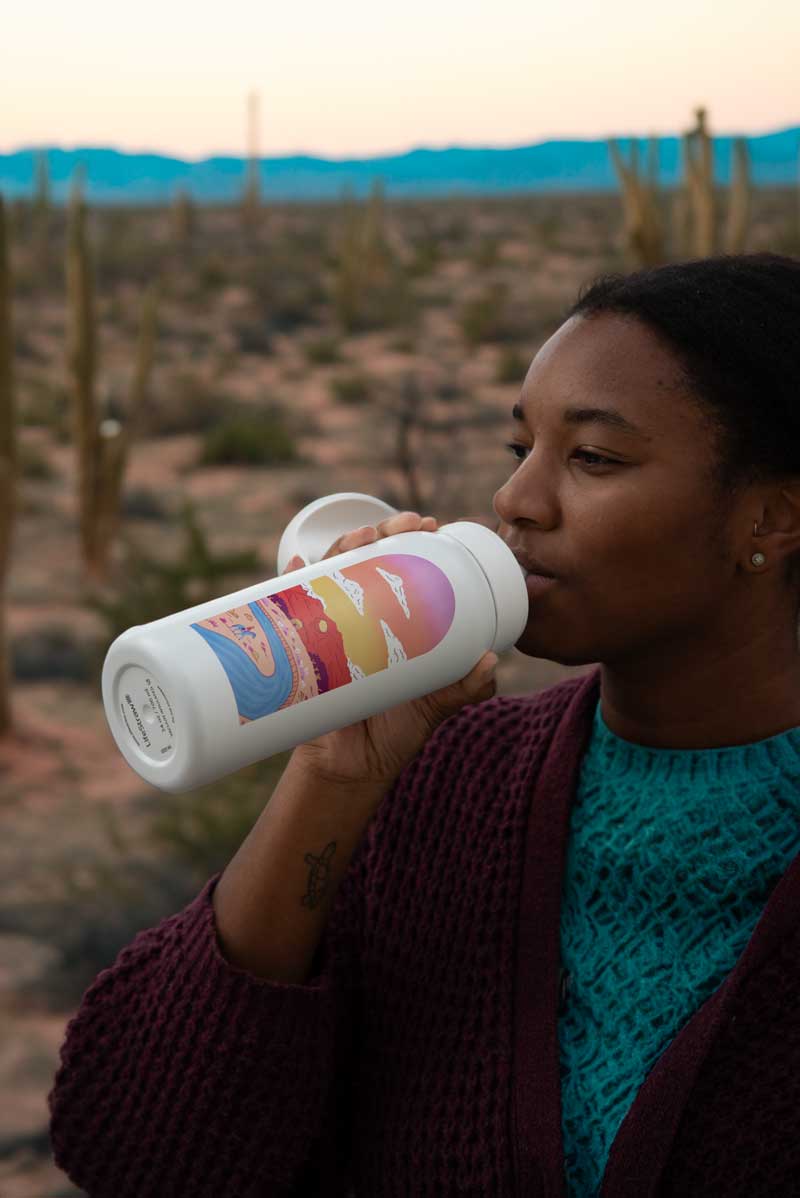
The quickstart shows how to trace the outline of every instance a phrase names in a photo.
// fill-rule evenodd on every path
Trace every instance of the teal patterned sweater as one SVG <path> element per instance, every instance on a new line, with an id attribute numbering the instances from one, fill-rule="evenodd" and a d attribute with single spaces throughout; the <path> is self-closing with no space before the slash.
<path id="1" fill-rule="evenodd" d="M 698 750 L 653 749 L 624 740 L 608 729 L 598 704 L 571 814 L 561 918 L 562 964 L 567 973 L 559 1029 L 562 1094 L 562 1122 L 568 1192 L 574 1198 L 597 1196 L 612 1141 L 649 1070 L 686 1021 L 721 983 L 743 951 L 774 886 L 800 848 L 800 726 L 747 745 Z"/>

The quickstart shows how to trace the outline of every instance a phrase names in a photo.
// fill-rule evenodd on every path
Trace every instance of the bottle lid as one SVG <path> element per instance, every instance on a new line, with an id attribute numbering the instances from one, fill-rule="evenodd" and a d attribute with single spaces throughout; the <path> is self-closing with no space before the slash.
<path id="1" fill-rule="evenodd" d="M 529 600 L 524 571 L 503 539 L 491 529 L 482 524 L 466 521 L 458 521 L 439 527 L 438 535 L 447 535 L 459 541 L 471 552 L 483 570 L 494 598 L 497 620 L 495 637 L 489 648 L 499 654 L 514 646 L 522 634 L 529 618 Z"/>
<path id="2" fill-rule="evenodd" d="M 364 493 L 345 492 L 324 496 L 306 505 L 293 517 L 282 534 L 277 553 L 277 569 L 279 574 L 284 573 L 288 561 L 295 555 L 301 556 L 305 566 L 320 561 L 337 538 L 347 532 L 368 525 L 374 525 L 399 511 L 382 500 Z"/>

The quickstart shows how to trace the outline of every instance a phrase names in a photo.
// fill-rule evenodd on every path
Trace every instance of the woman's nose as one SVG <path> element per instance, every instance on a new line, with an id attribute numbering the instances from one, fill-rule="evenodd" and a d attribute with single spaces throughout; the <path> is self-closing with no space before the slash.
<path id="1" fill-rule="evenodd" d="M 522 478 L 522 466 L 493 495 L 492 508 L 503 524 L 511 525 L 520 520 L 527 520 L 546 528 L 552 526 L 556 518 L 555 514 L 557 505 L 554 496 L 546 494 L 546 487 L 541 477 L 535 484 L 532 477 L 527 471 Z"/>

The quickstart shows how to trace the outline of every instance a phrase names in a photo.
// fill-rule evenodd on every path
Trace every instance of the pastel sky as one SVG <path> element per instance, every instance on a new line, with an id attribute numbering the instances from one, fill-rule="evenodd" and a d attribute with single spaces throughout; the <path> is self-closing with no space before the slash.
<path id="1" fill-rule="evenodd" d="M 113 145 L 130 150 L 154 150 L 191 158 L 246 151 L 246 94 L 253 89 L 260 94 L 260 153 L 265 156 L 299 151 L 337 157 L 399 151 L 419 145 L 518 145 L 555 137 L 603 137 L 675 132 L 689 124 L 694 106 L 705 104 L 716 133 L 760 133 L 800 123 L 800 2 L 785 0 L 675 0 L 657 7 L 644 0 L 407 0 L 389 5 L 376 0 L 228 0 L 224 3 L 148 0 L 124 6 L 96 0 L 16 2 L 4 21 L 0 52 L 0 152 L 36 145 Z"/>

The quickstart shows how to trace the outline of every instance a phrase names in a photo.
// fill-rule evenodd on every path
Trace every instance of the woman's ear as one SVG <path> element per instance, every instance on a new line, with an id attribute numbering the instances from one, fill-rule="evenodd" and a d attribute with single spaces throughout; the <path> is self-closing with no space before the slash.
<path id="1" fill-rule="evenodd" d="M 763 517 L 758 522 L 759 533 L 756 539 L 756 548 L 765 555 L 767 562 L 775 563 L 800 552 L 800 479 L 788 485 L 782 485 L 773 493 L 766 497 Z"/>

